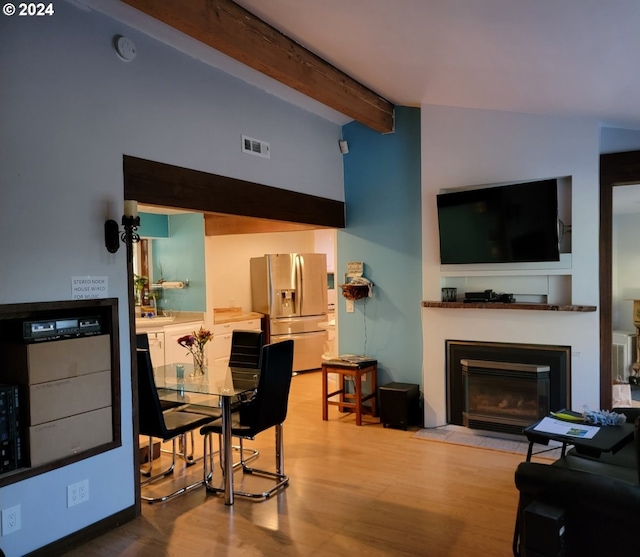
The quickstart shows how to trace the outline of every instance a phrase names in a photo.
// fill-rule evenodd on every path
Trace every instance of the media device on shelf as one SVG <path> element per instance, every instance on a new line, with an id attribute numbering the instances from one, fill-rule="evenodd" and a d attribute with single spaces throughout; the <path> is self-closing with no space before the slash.
<path id="1" fill-rule="evenodd" d="M 559 223 L 558 218 L 557 179 L 546 180 L 475 189 L 467 189 L 438 194 L 437 199 L 441 264 L 464 264 L 559 261 Z"/>
<path id="2" fill-rule="evenodd" d="M 507 293 L 497 293 L 490 289 L 480 292 L 465 292 L 464 303 L 514 303 L 515 301 L 513 294 Z"/>

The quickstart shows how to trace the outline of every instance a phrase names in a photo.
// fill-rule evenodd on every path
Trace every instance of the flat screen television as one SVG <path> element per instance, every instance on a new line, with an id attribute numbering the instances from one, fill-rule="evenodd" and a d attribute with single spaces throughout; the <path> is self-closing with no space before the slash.
<path id="1" fill-rule="evenodd" d="M 557 179 L 546 180 L 477 189 L 473 189 L 437 194 L 437 200 L 441 264 L 461 264 L 559 261 Z"/>

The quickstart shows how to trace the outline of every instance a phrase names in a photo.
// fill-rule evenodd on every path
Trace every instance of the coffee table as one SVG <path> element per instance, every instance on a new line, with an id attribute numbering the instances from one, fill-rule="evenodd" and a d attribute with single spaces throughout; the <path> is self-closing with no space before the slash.
<path id="1" fill-rule="evenodd" d="M 614 454 L 634 439 L 634 423 L 626 423 L 616 426 L 599 426 L 599 430 L 591 439 L 575 436 L 540 431 L 535 429 L 542 420 L 540 420 L 524 429 L 529 444 L 526 461 L 530 463 L 534 444 L 541 444 L 547 446 L 552 440 L 562 444 L 561 457 L 565 456 L 567 446 L 572 444 L 578 454 L 591 457 L 599 458 L 602 453 L 609 452 Z M 519 512 L 516 517 L 512 550 L 514 556 L 519 555 Z"/>
<path id="2" fill-rule="evenodd" d="M 594 437 L 590 439 L 574 436 L 540 431 L 535 429 L 542 420 L 541 420 L 523 429 L 529 442 L 529 446 L 526 460 L 530 462 L 534 443 L 546 445 L 552 440 L 562 444 L 561 457 L 565 456 L 567 446 L 572 444 L 578 454 L 598 458 L 604 452 L 616 453 L 633 439 L 634 426 L 631 422 L 615 426 L 599 426 L 599 430 Z"/>

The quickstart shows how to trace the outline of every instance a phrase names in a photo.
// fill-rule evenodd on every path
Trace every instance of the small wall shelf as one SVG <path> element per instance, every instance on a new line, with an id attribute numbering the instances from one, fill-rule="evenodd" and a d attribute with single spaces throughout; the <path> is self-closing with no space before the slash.
<path id="1" fill-rule="evenodd" d="M 455 265 L 441 265 L 440 269 L 442 277 L 477 276 L 513 276 L 518 275 L 522 276 L 541 275 L 562 275 L 571 273 L 572 265 L 572 254 L 568 253 L 562 253 L 558 262 L 531 262 Z"/>
<path id="2" fill-rule="evenodd" d="M 519 305 L 532 305 L 534 309 L 546 309 L 541 306 L 550 305 L 546 310 L 567 311 L 559 308 L 572 307 L 572 254 L 561 254 L 559 262 L 539 262 L 504 264 L 463 265 L 459 266 L 441 266 L 441 288 L 456 288 L 458 300 L 462 301 L 464 292 L 482 292 L 489 289 L 499 293 L 508 293 L 514 296 Z M 515 307 L 511 309 L 530 309 L 521 307 Z"/>
<path id="3" fill-rule="evenodd" d="M 521 310 L 553 311 L 572 312 L 596 312 L 597 306 L 584 305 L 562 304 L 528 303 L 498 303 L 494 302 L 488 303 L 479 302 L 475 303 L 456 302 L 422 301 L 421 306 L 429 308 L 458 309 L 466 309 Z"/>

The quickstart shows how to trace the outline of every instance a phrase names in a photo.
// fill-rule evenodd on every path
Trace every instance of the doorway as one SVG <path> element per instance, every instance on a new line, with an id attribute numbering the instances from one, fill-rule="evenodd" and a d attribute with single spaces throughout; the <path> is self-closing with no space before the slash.
<path id="1" fill-rule="evenodd" d="M 345 227 L 345 202 L 304 194 L 236 179 L 124 155 L 123 160 L 124 188 L 124 199 L 134 200 L 141 204 L 205 213 L 211 223 L 241 222 L 248 218 L 266 223 L 274 232 L 278 226 L 290 231 L 292 222 L 295 226 L 308 229 L 331 228 L 337 229 Z M 131 354 L 133 417 L 133 434 L 136 439 L 139 433 L 138 418 L 138 397 L 136 372 L 134 299 L 133 266 L 129 260 L 128 265 L 129 287 L 129 319 Z M 136 481 L 135 505 L 137 516 L 141 514 L 140 484 Z M 134 471 L 139 470 L 140 456 L 138 451 L 134 451 Z"/>
<path id="2" fill-rule="evenodd" d="M 628 151 L 630 152 L 606 154 L 600 156 L 600 233 L 599 250 L 600 272 L 599 282 L 600 298 L 600 408 L 611 408 L 613 379 L 612 367 L 613 323 L 613 188 L 640 184 L 640 151 Z"/>

